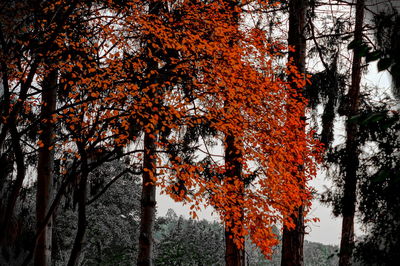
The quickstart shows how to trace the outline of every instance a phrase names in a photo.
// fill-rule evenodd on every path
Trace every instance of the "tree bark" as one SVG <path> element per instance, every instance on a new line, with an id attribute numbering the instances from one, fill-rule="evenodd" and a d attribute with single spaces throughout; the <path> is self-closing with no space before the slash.
<path id="1" fill-rule="evenodd" d="M 7 133 L 6 127 L 10 128 L 11 139 L 17 168 L 17 172 L 11 194 L 8 198 L 4 197 L 8 193 L 2 194 L 3 199 L 0 205 L 0 228 L 3 228 L 0 232 L 0 245 L 5 244 L 9 230 L 9 223 L 14 214 L 14 209 L 25 175 L 25 164 L 24 155 L 20 143 L 20 135 L 16 126 L 14 123 L 7 125 L 7 123 L 2 123 L 1 125 L 2 131 L 0 135 L 4 135 L 5 140 Z M 5 62 L 1 62 L 1 74 L 2 78 L 0 82 L 0 87 L 3 92 L 3 98 L 0 111 L 0 114 L 5 117 L 9 117 L 9 108 L 7 108 L 10 104 L 10 96 L 8 68 Z M 3 187 L 6 180 L 13 170 L 12 162 L 10 167 L 3 166 L 4 168 L 3 172 L 0 176 L 0 191 L 3 191 Z M 3 47 L 3 52 L 7 55 L 7 50 L 5 47 L 5 41 L 1 29 L 0 32 L 0 42 Z M 3 148 L 0 148 L 0 157 L 2 157 L 2 163 L 8 162 L 7 156 L 4 152 Z M 2 147 L 2 141 L 0 140 L 0 147 Z M 1 140 L 3 137 L 0 136 Z"/>
<path id="2" fill-rule="evenodd" d="M 42 86 L 42 105 L 41 109 L 42 131 L 39 138 L 41 142 L 38 155 L 37 178 L 36 212 L 37 224 L 37 230 L 40 230 L 44 222 L 52 200 L 53 188 L 54 162 L 54 142 L 55 126 L 52 117 L 56 107 L 57 77 L 57 70 L 51 70 L 44 79 Z M 52 219 L 49 219 L 44 229 L 39 234 L 35 251 L 34 260 L 34 265 L 41 266 L 51 265 L 52 231 Z"/>
<path id="3" fill-rule="evenodd" d="M 156 198 L 156 187 L 155 183 L 156 173 L 156 153 L 155 136 L 154 132 L 145 133 L 144 140 L 143 176 L 142 186 L 141 205 L 140 234 L 139 237 L 139 251 L 137 263 L 138 266 L 146 266 L 153 265 L 152 261 L 153 255 L 153 230 L 155 218 Z"/>
<path id="4" fill-rule="evenodd" d="M 84 149 L 83 144 L 78 143 L 78 147 L 82 160 L 81 170 L 81 174 L 79 182 L 78 192 L 78 226 L 77 231 L 67 266 L 76 266 L 79 262 L 79 258 L 81 254 L 85 234 L 87 225 L 86 213 L 87 191 L 87 179 L 89 174 L 88 163 L 88 157 L 86 152 Z"/>
<path id="5" fill-rule="evenodd" d="M 358 129 L 358 125 L 350 120 L 353 116 L 357 114 L 359 109 L 360 95 L 361 67 L 361 58 L 357 52 L 357 48 L 355 48 L 353 54 L 352 72 L 351 81 L 351 86 L 348 93 L 349 103 L 349 110 L 346 123 L 346 132 L 347 136 L 346 143 L 346 153 L 344 163 L 345 170 L 343 198 L 342 199 L 342 213 L 343 217 L 339 259 L 339 265 L 344 266 L 351 265 L 351 261 L 354 245 L 354 220 L 357 198 L 356 199 L 357 176 L 357 171 L 359 164 L 359 149 L 357 141 Z M 362 37 L 365 0 L 357 0 L 356 7 L 356 16 L 354 36 L 354 41 L 362 43 Z"/>
<path id="6" fill-rule="evenodd" d="M 244 242 L 242 248 L 239 248 L 234 241 L 235 236 L 232 231 L 233 227 L 241 226 L 244 216 L 244 211 L 241 205 L 242 203 L 240 202 L 244 195 L 244 182 L 243 184 L 242 191 L 231 191 L 227 193 L 233 193 L 235 194 L 233 198 L 237 198 L 236 202 L 232 202 L 231 204 L 240 209 L 240 216 L 237 218 L 230 218 L 230 220 L 226 221 L 225 230 L 225 262 L 226 266 L 245 266 L 245 253 Z M 237 138 L 232 134 L 227 134 L 225 141 L 225 163 L 227 171 L 226 174 L 227 182 L 233 182 L 237 179 L 242 179 L 242 165 L 240 161 L 242 156 Z M 234 215 L 230 215 L 231 217 L 235 217 Z M 228 222 L 231 225 L 227 225 Z"/>
<path id="7" fill-rule="evenodd" d="M 156 205 L 156 186 L 157 162 L 156 139 L 157 134 L 156 129 L 158 125 L 158 119 L 153 119 L 153 110 L 150 106 L 147 110 L 149 117 L 147 121 L 147 127 L 145 127 L 144 144 L 143 170 L 142 179 L 141 210 L 140 223 L 139 242 L 137 264 L 139 266 L 148 266 L 153 265 L 153 245 L 154 241 L 153 236 L 153 231 L 155 219 Z M 156 16 L 159 16 L 164 1 L 158 0 L 150 1 L 149 8 L 149 13 Z M 147 56 L 148 73 L 152 76 L 151 72 L 158 69 L 158 64 L 152 56 Z M 161 92 L 151 88 L 148 92 L 149 99 L 156 99 L 160 97 L 162 98 Z M 157 53 L 153 45 L 152 46 L 148 41 L 147 46 L 153 55 L 157 54 Z M 149 88 L 146 86 L 153 82 L 157 82 L 158 77 L 156 76 L 149 80 L 149 84 L 144 84 L 144 88 Z M 155 36 L 151 34 L 146 38 L 154 42 L 158 41 Z M 154 103 L 156 107 L 159 104 Z"/>
<path id="8" fill-rule="evenodd" d="M 294 64 L 300 73 L 305 73 L 305 65 L 306 43 L 305 33 L 306 21 L 306 15 L 308 4 L 308 0 L 289 0 L 289 21 L 288 44 L 295 49 L 290 51 L 289 52 L 289 59 L 292 59 Z M 295 228 L 291 230 L 284 226 L 282 242 L 282 255 L 281 266 L 300 266 L 304 265 L 303 253 L 304 231 L 304 207 L 300 205 L 291 217 L 295 225 Z M 299 174 L 302 175 L 302 170 L 299 168 Z M 306 184 L 300 184 L 303 188 Z M 297 89 L 297 87 L 294 83 L 293 86 Z"/>
<path id="9" fill-rule="evenodd" d="M 245 250 L 244 248 L 240 249 L 238 248 L 231 237 L 233 237 L 233 235 L 229 229 L 229 228 L 225 227 L 225 246 L 226 244 L 225 253 L 225 265 L 228 266 L 245 266 Z"/>
<path id="10" fill-rule="evenodd" d="M 292 231 L 287 228 L 285 226 L 283 232 L 282 245 L 282 256 L 281 265 L 289 266 L 293 266 L 304 265 L 303 249 L 304 237 L 304 209 L 301 205 L 297 210 L 296 215 L 293 215 L 292 218 L 295 223 L 295 227 Z"/>
<path id="11" fill-rule="evenodd" d="M 243 182 L 243 187 L 241 187 L 241 191 L 230 191 L 227 193 L 235 193 L 233 199 L 237 199 L 230 203 L 238 209 L 240 214 L 238 218 L 233 218 L 235 215 L 230 215 L 231 218 L 225 222 L 225 266 L 245 266 L 245 243 L 243 243 L 243 247 L 239 248 L 234 241 L 238 236 L 233 233 L 233 229 L 236 227 L 243 227 L 242 223 L 244 218 L 244 211 L 241 200 L 244 196 L 244 184 L 242 174 L 242 165 L 241 160 L 243 156 L 240 149 L 241 143 L 237 137 L 228 133 L 225 138 L 225 162 L 227 182 L 232 184 L 238 179 Z M 232 16 L 232 22 L 238 29 L 240 16 L 236 8 L 241 3 L 236 0 L 227 0 L 229 8 L 228 12 L 228 16 Z M 228 43 L 233 47 L 238 40 L 232 39 Z M 230 109 L 230 104 L 228 99 L 225 103 L 225 108 Z"/>

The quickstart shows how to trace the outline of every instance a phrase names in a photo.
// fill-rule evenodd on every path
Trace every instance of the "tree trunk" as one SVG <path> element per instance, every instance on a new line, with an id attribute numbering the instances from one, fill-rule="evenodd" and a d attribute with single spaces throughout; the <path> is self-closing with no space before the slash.
<path id="1" fill-rule="evenodd" d="M 245 253 L 244 242 L 242 248 L 239 248 L 234 241 L 234 238 L 239 236 L 233 234 L 232 229 L 238 226 L 241 227 L 244 216 L 244 211 L 241 205 L 241 200 L 244 195 L 244 182 L 243 184 L 242 191 L 231 191 L 227 193 L 235 193 L 237 198 L 236 202 L 230 203 L 240 209 L 240 215 L 237 219 L 234 215 L 230 215 L 232 218 L 228 221 L 230 225 L 225 225 L 225 260 L 226 266 L 245 266 Z M 242 156 L 237 138 L 231 134 L 227 134 L 225 141 L 225 163 L 227 171 L 226 174 L 227 182 L 233 182 L 237 179 L 242 179 L 242 165 L 240 161 Z"/>
<path id="2" fill-rule="evenodd" d="M 141 205 L 140 234 L 139 237 L 139 251 L 137 265 L 144 266 L 152 265 L 153 237 L 153 228 L 155 219 L 156 203 L 156 187 L 155 183 L 156 173 L 156 153 L 155 136 L 154 132 L 145 133 L 144 140 L 143 176 L 142 186 Z"/>
<path id="3" fill-rule="evenodd" d="M 142 181 L 141 208 L 139 242 L 137 264 L 139 266 L 146 266 L 153 265 L 153 245 L 154 241 L 153 236 L 153 231 L 155 219 L 156 205 L 156 185 L 157 163 L 156 140 L 158 119 L 153 119 L 153 110 L 150 106 L 147 111 L 149 116 L 147 123 L 147 127 L 145 127 L 144 144 L 143 170 Z M 149 13 L 156 16 L 159 16 L 164 2 L 160 0 L 150 1 L 149 8 Z M 158 71 L 158 63 L 153 56 L 148 56 L 147 59 L 148 72 L 151 76 L 151 71 Z M 160 97 L 162 98 L 161 92 L 151 88 L 148 92 L 149 99 L 156 99 Z M 148 41 L 147 46 L 153 55 L 157 54 L 155 47 Z M 147 38 L 151 41 L 157 42 L 156 37 L 150 33 L 150 34 Z M 157 77 L 154 77 L 151 82 L 157 82 Z M 156 105 L 157 107 L 157 103 L 152 103 Z M 146 84 L 144 86 L 146 89 Z"/>
<path id="4" fill-rule="evenodd" d="M 88 163 L 88 158 L 87 153 L 85 149 L 84 144 L 80 143 L 77 143 L 80 156 L 82 161 L 80 178 L 78 186 L 77 196 L 78 206 L 78 226 L 77 231 L 67 266 L 73 266 L 78 265 L 80 255 L 81 255 L 82 248 L 87 225 L 86 215 L 87 197 L 87 179 L 89 174 Z"/>
<path id="5" fill-rule="evenodd" d="M 244 196 L 244 182 L 241 191 L 230 191 L 227 193 L 235 193 L 234 201 L 229 204 L 239 209 L 239 218 L 234 215 L 230 215 L 231 218 L 225 222 L 225 262 L 226 266 L 245 266 L 245 244 L 243 241 L 243 246 L 239 248 L 234 239 L 240 237 L 233 233 L 236 226 L 237 231 L 241 231 L 243 224 L 244 214 L 244 210 L 242 206 L 242 199 Z M 239 139 L 232 134 L 227 133 L 225 140 L 225 162 L 227 182 L 232 184 L 238 179 L 243 182 L 242 173 L 242 165 L 241 163 L 242 153 L 240 149 L 241 144 Z M 240 14 L 237 11 L 236 7 L 241 3 L 236 0 L 227 0 L 229 5 L 228 16 L 232 16 L 232 22 L 237 29 L 239 25 Z M 224 108 L 231 109 L 229 100 L 226 100 Z M 234 47 L 236 40 L 232 39 L 229 43 Z"/>
<path id="6" fill-rule="evenodd" d="M 285 226 L 283 231 L 282 248 L 282 256 L 281 265 L 289 266 L 293 266 L 304 265 L 303 249 L 304 237 L 304 218 L 303 214 L 304 210 L 303 206 L 300 206 L 297 210 L 297 215 L 291 216 L 295 223 L 295 227 L 293 230 L 289 230 Z"/>
<path id="7" fill-rule="evenodd" d="M 57 70 L 51 70 L 43 80 L 42 89 L 42 105 L 41 109 L 42 131 L 39 138 L 41 142 L 38 155 L 37 178 L 36 212 L 37 224 L 37 230 L 39 230 L 44 222 L 52 200 L 53 189 L 54 155 L 54 130 L 55 126 L 51 119 L 56 107 L 57 77 Z M 52 231 L 52 219 L 49 219 L 46 226 L 39 235 L 35 251 L 34 265 L 41 266 L 51 265 Z"/>
<path id="8" fill-rule="evenodd" d="M 346 153 L 344 163 L 345 170 L 344 185 L 344 189 L 342 201 L 342 213 L 343 217 L 339 259 L 339 265 L 344 266 L 351 265 L 351 259 L 354 246 L 354 220 L 356 204 L 357 171 L 359 164 L 359 150 L 357 142 L 358 126 L 356 123 L 349 121 L 353 116 L 357 114 L 359 109 L 360 93 L 361 67 L 361 58 L 357 52 L 357 48 L 354 49 L 352 67 L 351 86 L 348 93 L 349 103 L 349 111 L 347 116 L 346 127 L 347 138 L 346 141 Z M 362 42 L 362 35 L 364 15 L 364 0 L 357 0 L 356 7 L 356 16 L 354 37 L 354 41 L 358 42 Z"/>
<path id="9" fill-rule="evenodd" d="M 226 244 L 225 253 L 225 265 L 228 266 L 245 266 L 245 248 L 239 249 L 237 246 L 233 241 L 232 236 L 233 238 L 233 234 L 230 232 L 229 228 L 225 227 L 225 246 Z"/>
<path id="10" fill-rule="evenodd" d="M 289 21 L 288 44 L 294 48 L 294 51 L 289 51 L 289 59 L 292 59 L 294 64 L 300 73 L 305 73 L 306 39 L 304 35 L 306 24 L 306 15 L 308 4 L 308 0 L 289 0 Z M 295 228 L 291 230 L 285 227 L 283 231 L 282 246 L 282 255 L 281 266 L 300 266 L 304 265 L 303 254 L 304 230 L 304 216 L 303 218 L 304 207 L 300 206 L 291 217 L 295 223 Z M 296 83 L 292 85 L 297 89 Z M 298 174 L 302 174 L 300 169 Z M 300 184 L 300 186 L 305 186 L 305 184 Z"/>

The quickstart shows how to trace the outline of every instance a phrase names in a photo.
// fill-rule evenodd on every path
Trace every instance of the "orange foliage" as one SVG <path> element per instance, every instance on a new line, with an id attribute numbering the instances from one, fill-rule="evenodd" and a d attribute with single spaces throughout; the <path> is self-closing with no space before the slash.
<path id="1" fill-rule="evenodd" d="M 76 143 L 90 150 L 119 147 L 131 150 L 132 143 L 141 142 L 140 135 L 131 132 L 153 132 L 159 150 L 166 149 L 169 145 L 182 143 L 181 133 L 190 128 L 207 123 L 210 128 L 219 132 L 213 139 L 223 142 L 225 135 L 232 134 L 241 141 L 237 148 L 242 154 L 243 177 L 232 180 L 223 177 L 227 170 L 223 162 L 210 165 L 214 174 L 210 179 L 203 176 L 208 165 L 200 161 L 188 163 L 178 155 L 167 158 L 159 155 L 159 167 L 169 170 L 154 177 L 162 189 L 176 199 L 190 201 L 193 218 L 201 204 L 214 206 L 224 221 L 235 221 L 231 226 L 239 246 L 243 244 L 243 236 L 248 235 L 268 255 L 277 241 L 271 226 L 291 222 L 285 220 L 294 209 L 311 197 L 309 187 L 302 189 L 299 183 L 306 184 L 315 174 L 315 157 L 320 147 L 310 134 L 303 133 L 305 121 L 301 120 L 307 101 L 276 73 L 284 72 L 294 78 L 300 89 L 308 80 L 291 65 L 281 66 L 277 57 L 288 48 L 279 42 L 268 43 L 265 31 L 240 22 L 243 27 L 238 28 L 227 10 L 226 1 L 158 0 L 143 1 L 137 0 L 122 1 L 124 6 L 110 0 L 91 5 L 81 1 L 63 22 L 42 20 L 39 24 L 46 31 L 40 31 L 43 47 L 52 46 L 50 50 L 35 50 L 27 43 L 26 61 L 21 64 L 22 70 L 18 70 L 13 60 L 6 61 L 8 68 L 14 70 L 9 76 L 10 83 L 24 82 L 34 66 L 36 79 L 39 83 L 48 69 L 56 69 L 60 72 L 59 105 L 53 120 L 62 122 L 63 129 L 56 148 L 68 156 L 75 156 L 76 150 L 71 143 Z M 37 97 L 29 98 L 16 89 L 13 95 L 25 103 L 23 109 L 28 113 L 39 104 Z M 52 4 L 42 12 L 51 14 L 60 7 L 69 9 L 68 1 L 47 1 Z M 156 16 L 147 11 L 149 1 L 162 5 L 161 14 Z M 50 58 L 53 65 L 44 67 L 43 58 Z M 268 9 L 267 1 L 246 1 L 259 4 Z M 301 165 L 303 174 L 298 174 Z M 238 6 L 236 12 L 242 12 Z"/>

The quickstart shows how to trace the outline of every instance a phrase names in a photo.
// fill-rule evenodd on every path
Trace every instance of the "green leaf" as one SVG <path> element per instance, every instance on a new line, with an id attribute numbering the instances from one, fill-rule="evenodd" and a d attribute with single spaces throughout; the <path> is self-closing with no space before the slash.
<path id="1" fill-rule="evenodd" d="M 362 57 L 366 56 L 371 48 L 372 47 L 370 47 L 364 43 L 363 43 L 357 47 L 354 48 L 354 52 L 356 56 L 361 57 Z"/>
<path id="2" fill-rule="evenodd" d="M 354 40 L 350 42 L 347 47 L 350 51 L 351 50 L 361 46 L 362 45 L 362 41 L 360 40 Z"/>
<path id="3" fill-rule="evenodd" d="M 389 175 L 389 171 L 386 169 L 381 169 L 377 174 L 372 177 L 372 182 L 376 183 L 380 183 L 384 181 Z"/>
<path id="4" fill-rule="evenodd" d="M 395 76 L 399 76 L 400 74 L 400 64 L 398 63 L 394 63 L 396 64 L 393 64 L 390 70 L 392 75 Z"/>
<path id="5" fill-rule="evenodd" d="M 366 61 L 367 63 L 378 60 L 382 55 L 382 52 L 379 50 L 374 51 L 369 53 L 367 53 L 366 57 Z"/>
<path id="6" fill-rule="evenodd" d="M 361 114 L 356 114 L 358 115 L 355 115 L 349 118 L 348 121 L 350 123 L 358 123 L 361 119 Z"/>
<path id="7" fill-rule="evenodd" d="M 377 64 L 378 70 L 379 72 L 385 70 L 387 70 L 390 66 L 392 62 L 393 61 L 389 58 L 383 58 L 379 60 Z"/>
<path id="8" fill-rule="evenodd" d="M 376 112 L 378 113 L 373 113 L 368 116 L 367 118 L 362 121 L 362 124 L 374 123 L 378 121 L 382 120 L 386 118 L 386 112 Z"/>

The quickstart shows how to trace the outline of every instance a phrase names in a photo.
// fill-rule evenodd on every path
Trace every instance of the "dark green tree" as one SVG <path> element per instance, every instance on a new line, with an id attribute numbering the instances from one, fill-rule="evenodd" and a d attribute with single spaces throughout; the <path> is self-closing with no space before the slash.
<path id="1" fill-rule="evenodd" d="M 398 236 L 400 235 L 400 197 L 398 192 L 400 188 L 400 138 L 398 133 L 400 130 L 400 116 L 398 112 L 391 110 L 387 104 L 381 104 L 378 106 L 370 106 L 356 119 L 360 126 L 362 142 L 365 143 L 365 148 L 370 150 L 362 160 L 362 167 L 360 167 L 361 177 L 359 188 L 360 199 L 359 206 L 360 220 L 367 230 L 367 234 L 358 241 L 356 248 L 356 258 L 363 265 L 396 265 L 400 258 L 400 241 Z"/>

